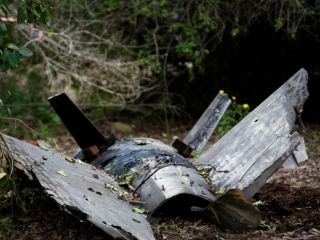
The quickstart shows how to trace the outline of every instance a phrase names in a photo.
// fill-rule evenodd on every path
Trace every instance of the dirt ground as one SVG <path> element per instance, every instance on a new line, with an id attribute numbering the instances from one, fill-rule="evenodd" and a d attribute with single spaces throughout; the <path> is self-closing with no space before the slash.
<path id="1" fill-rule="evenodd" d="M 203 239 L 320 239 L 320 125 L 307 125 L 307 131 L 305 138 L 309 156 L 309 160 L 302 164 L 300 168 L 292 170 L 280 169 L 254 197 L 253 201 L 261 200 L 263 204 L 259 207 L 265 224 L 259 230 L 243 233 L 230 233 L 223 232 L 210 221 L 202 217 L 169 217 L 162 219 L 159 223 L 151 225 L 158 240 Z M 39 193 L 28 207 L 28 213 L 18 212 L 13 219 L 12 226 L 6 230 L 6 239 L 33 239 L 60 240 L 108 239 L 103 232 L 90 224 L 80 222 L 60 209 L 54 201 L 44 197 Z M 168 135 L 150 126 L 140 126 L 135 123 L 135 136 L 149 136 L 162 139 L 167 142 L 171 142 L 174 137 L 182 137 L 188 128 L 188 124 L 171 129 L 173 133 Z M 76 148 L 70 137 L 62 136 L 55 141 L 65 143 L 59 146 L 59 150 L 69 153 L 74 152 Z M 0 216 L 4 216 L 9 213 L 1 211 Z"/>

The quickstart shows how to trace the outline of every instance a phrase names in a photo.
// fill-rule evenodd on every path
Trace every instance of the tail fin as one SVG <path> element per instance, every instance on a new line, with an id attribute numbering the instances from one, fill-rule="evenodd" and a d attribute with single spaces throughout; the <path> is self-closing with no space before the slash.
<path id="1" fill-rule="evenodd" d="M 211 103 L 190 131 L 184 139 L 183 142 L 189 146 L 196 151 L 201 152 L 206 145 L 209 139 L 220 120 L 229 106 L 231 102 L 227 95 L 218 93 L 218 94 Z"/>
<path id="2" fill-rule="evenodd" d="M 100 150 L 105 149 L 112 145 L 114 142 L 114 137 L 105 138 L 102 134 L 93 124 L 83 113 L 72 101 L 65 93 L 61 93 L 56 95 L 49 98 L 48 100 L 51 105 L 54 109 L 64 124 L 79 146 L 83 150 L 93 146 L 97 146 Z"/>
<path id="3" fill-rule="evenodd" d="M 218 124 L 231 102 L 227 95 L 218 93 L 218 94 L 210 104 L 206 110 L 199 119 L 187 135 L 182 141 L 177 139 L 172 145 L 177 149 L 178 149 L 179 153 L 187 157 L 189 156 L 192 150 L 200 153 L 204 148 L 208 142 L 214 130 Z"/>

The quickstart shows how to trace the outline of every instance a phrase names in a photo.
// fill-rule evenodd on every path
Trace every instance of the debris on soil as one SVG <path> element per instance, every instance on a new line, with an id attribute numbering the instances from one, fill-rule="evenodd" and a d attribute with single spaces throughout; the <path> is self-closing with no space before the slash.
<path id="1" fill-rule="evenodd" d="M 140 207 L 134 207 L 133 206 L 132 211 L 140 214 L 145 214 L 146 212 L 146 210 L 144 208 Z"/>
<path id="2" fill-rule="evenodd" d="M 62 176 L 67 177 L 67 175 L 64 170 L 60 170 L 56 172 L 58 173 L 58 174 Z"/>
<path id="3" fill-rule="evenodd" d="M 227 233 L 220 230 L 207 219 L 196 216 L 164 217 L 151 225 L 157 240 L 171 239 L 176 240 L 191 239 L 195 240 L 224 239 L 234 240 L 243 239 L 288 239 L 292 238 L 307 239 L 320 239 L 320 232 L 320 158 L 320 133 L 320 125 L 308 125 L 305 137 L 308 154 L 310 159 L 296 169 L 280 169 L 270 180 L 254 197 L 254 202 L 263 201 L 263 205 L 258 206 L 261 212 L 264 226 L 260 225 L 261 229 L 244 233 Z M 18 211 L 12 221 L 13 227 L 9 229 L 8 236 L 2 239 L 15 239 L 19 240 L 30 239 L 44 239 L 51 240 L 62 239 L 71 240 L 75 239 L 84 240 L 90 239 L 95 240 L 106 239 L 105 233 L 93 225 L 86 223 L 79 223 L 79 220 L 61 210 L 55 202 L 44 195 L 39 188 L 36 197 L 32 204 L 28 203 L 28 213 Z M 161 139 L 161 130 L 144 125 L 140 127 L 137 121 L 136 125 L 140 135 L 145 136 L 152 135 Z M 66 154 L 74 153 L 77 148 L 72 142 L 70 137 L 62 136 L 60 142 L 68 143 L 65 150 Z M 183 125 L 179 125 L 178 132 L 173 134 L 183 134 L 188 128 Z M 8 212 L 1 210 L 0 218 L 8 216 Z"/>
<path id="4" fill-rule="evenodd" d="M 65 159 L 67 161 L 71 163 L 75 163 L 75 159 L 71 158 L 73 157 L 66 156 Z"/>
<path id="5" fill-rule="evenodd" d="M 206 212 L 210 218 L 217 222 L 222 229 L 228 230 L 236 232 L 242 232 L 256 229 L 258 227 L 261 220 L 261 215 L 259 211 L 245 196 L 240 190 L 236 189 L 229 189 L 226 193 L 222 195 L 215 201 L 209 204 L 210 205 L 206 208 Z"/>

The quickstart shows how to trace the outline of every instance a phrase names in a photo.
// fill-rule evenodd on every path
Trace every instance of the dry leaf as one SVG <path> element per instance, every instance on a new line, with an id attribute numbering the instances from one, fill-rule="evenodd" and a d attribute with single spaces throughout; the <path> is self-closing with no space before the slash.
<path id="1" fill-rule="evenodd" d="M 143 214 L 146 213 L 145 209 L 137 207 L 134 207 L 133 206 L 132 211 L 139 214 Z"/>
<path id="2" fill-rule="evenodd" d="M 64 170 L 59 170 L 61 171 L 57 171 L 57 173 L 65 177 L 67 177 L 67 175 Z"/>
<path id="3" fill-rule="evenodd" d="M 6 174 L 5 172 L 0 172 L 0 180 L 7 175 Z"/>

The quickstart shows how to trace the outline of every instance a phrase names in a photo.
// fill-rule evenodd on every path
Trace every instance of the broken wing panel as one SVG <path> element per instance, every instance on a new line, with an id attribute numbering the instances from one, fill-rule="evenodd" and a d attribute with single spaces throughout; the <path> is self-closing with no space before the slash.
<path id="1" fill-rule="evenodd" d="M 242 174 L 240 175 L 239 184 L 242 188 L 242 190 L 246 196 L 251 197 L 262 187 L 273 173 L 275 173 L 278 168 L 280 168 L 283 163 L 292 153 L 296 149 L 299 144 L 299 133 L 295 133 L 291 136 L 282 136 L 275 140 L 270 146 L 266 148 L 264 152 L 260 157 L 256 158 L 254 163 Z"/>
<path id="2" fill-rule="evenodd" d="M 298 146 L 292 153 L 288 158 L 283 164 L 283 167 L 287 169 L 293 169 L 299 167 L 299 164 L 307 160 L 308 158 L 308 156 L 306 150 L 305 142 L 303 136 L 300 136 L 300 143 Z"/>
<path id="3" fill-rule="evenodd" d="M 12 152 L 15 161 L 23 165 L 28 171 L 32 171 L 46 191 L 53 198 L 69 212 L 77 211 L 81 211 L 82 215 L 86 216 L 86 219 L 103 230 L 111 236 L 118 239 L 138 239 L 145 240 L 154 239 L 152 230 L 144 215 L 134 213 L 131 205 L 124 201 L 119 199 L 115 193 L 105 187 L 105 183 L 120 188 L 116 182 L 105 172 L 85 163 L 76 161 L 72 163 L 66 160 L 64 156 L 49 150 L 45 150 L 34 146 L 11 137 L 3 135 Z"/>
<path id="4" fill-rule="evenodd" d="M 219 93 L 211 103 L 209 106 L 184 139 L 183 142 L 197 152 L 201 152 L 206 145 L 209 139 L 217 125 L 227 109 L 231 102 L 227 95 L 221 94 Z"/>
<path id="5" fill-rule="evenodd" d="M 252 196 L 276 170 L 277 168 L 281 166 L 294 150 L 298 146 L 299 140 L 298 134 L 290 134 L 294 127 L 296 119 L 296 112 L 301 112 L 303 105 L 309 94 L 307 88 L 307 72 L 303 69 L 301 69 L 253 111 L 223 137 L 206 152 L 196 160 L 196 164 L 205 164 L 212 165 L 215 169 L 210 174 L 213 187 L 234 188 L 238 188 L 244 191 L 247 196 Z M 290 154 L 285 154 L 289 151 Z"/>

